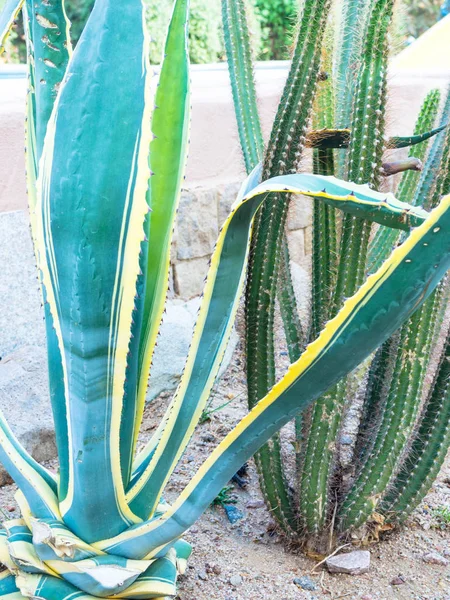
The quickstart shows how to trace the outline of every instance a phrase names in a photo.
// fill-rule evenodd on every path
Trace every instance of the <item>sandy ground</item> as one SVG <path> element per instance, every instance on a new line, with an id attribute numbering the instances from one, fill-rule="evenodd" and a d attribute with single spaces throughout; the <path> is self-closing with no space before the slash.
<path id="1" fill-rule="evenodd" d="M 423 558 L 424 553 L 435 551 L 450 557 L 450 526 L 441 526 L 435 514 L 436 508 L 450 507 L 450 462 L 449 460 L 425 501 L 412 516 L 402 531 L 391 535 L 388 539 L 369 548 L 371 555 L 371 567 L 369 573 L 357 576 L 331 575 L 313 561 L 288 550 L 282 536 L 272 530 L 273 522 L 263 503 L 257 484 L 257 477 L 253 463 L 249 463 L 246 489 L 235 488 L 232 492 L 236 500 L 236 506 L 243 514 L 243 518 L 232 525 L 228 520 L 223 508 L 210 508 L 188 533 L 185 538 L 192 543 L 194 550 L 187 572 L 179 581 L 179 600 L 256 600 L 357 599 L 363 600 L 390 599 L 450 600 L 450 567 L 424 563 Z M 169 502 L 174 499 L 207 454 L 246 411 L 245 384 L 242 368 L 242 359 L 238 351 L 232 364 L 213 392 L 213 407 L 229 402 L 228 406 L 212 414 L 210 419 L 201 425 L 168 486 L 166 498 Z M 148 439 L 162 415 L 169 396 L 164 394 L 147 407 L 142 430 L 141 443 Z M 0 505 L 4 518 L 14 518 L 19 516 L 13 497 L 15 486 L 6 486 L 0 489 Z M 307 575 L 317 588 L 313 591 L 304 591 L 293 580 Z"/>

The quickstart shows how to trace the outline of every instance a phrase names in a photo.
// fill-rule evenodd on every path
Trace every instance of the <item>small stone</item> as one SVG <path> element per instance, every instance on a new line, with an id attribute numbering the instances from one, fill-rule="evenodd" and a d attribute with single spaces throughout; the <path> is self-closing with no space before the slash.
<path id="1" fill-rule="evenodd" d="M 232 575 L 229 580 L 230 584 L 234 587 L 237 587 L 241 585 L 243 581 L 241 576 L 239 575 Z"/>
<path id="2" fill-rule="evenodd" d="M 326 565 L 330 573 L 343 573 L 351 575 L 359 575 L 369 571 L 370 563 L 370 551 L 355 551 L 349 553 L 341 554 L 331 557 L 326 560 Z"/>
<path id="3" fill-rule="evenodd" d="M 221 569 L 218 565 L 207 563 L 206 562 L 205 567 L 206 573 L 211 574 L 220 575 L 221 573 Z"/>
<path id="4" fill-rule="evenodd" d="M 226 513 L 228 519 L 231 524 L 235 523 L 244 517 L 243 513 L 237 509 L 237 507 L 231 504 L 224 504 L 223 506 Z"/>
<path id="5" fill-rule="evenodd" d="M 263 508 L 264 506 L 264 501 L 262 500 L 251 500 L 246 504 L 246 508 L 251 509 Z"/>
<path id="6" fill-rule="evenodd" d="M 374 600 L 374 597 L 370 595 L 366 594 L 360 597 L 362 598 L 359 600 Z"/>
<path id="7" fill-rule="evenodd" d="M 306 576 L 302 576 L 302 577 L 293 579 L 293 583 L 302 589 L 309 591 L 313 591 L 317 590 L 317 585 L 310 578 Z"/>
<path id="8" fill-rule="evenodd" d="M 206 572 L 204 571 L 200 571 L 198 574 L 198 578 L 203 581 L 207 581 L 208 580 L 208 576 Z"/>
<path id="9" fill-rule="evenodd" d="M 390 585 L 395 586 L 397 586 L 405 584 L 405 580 L 404 576 L 400 575 L 396 576 L 398 577 L 393 578 L 391 582 L 390 581 Z"/>
<path id="10" fill-rule="evenodd" d="M 10 505 L 12 506 L 8 506 L 7 509 L 8 512 L 15 512 L 15 510 L 16 510 L 14 506 Z"/>
<path id="11" fill-rule="evenodd" d="M 447 566 L 449 562 L 445 557 L 440 554 L 436 552 L 429 552 L 425 554 L 424 554 L 422 558 L 424 562 L 431 564 L 441 565 L 443 566 Z"/>
<path id="12" fill-rule="evenodd" d="M 340 439 L 340 443 L 343 445 L 352 445 L 354 440 L 353 440 L 352 436 L 351 436 L 347 434 L 343 434 Z"/>

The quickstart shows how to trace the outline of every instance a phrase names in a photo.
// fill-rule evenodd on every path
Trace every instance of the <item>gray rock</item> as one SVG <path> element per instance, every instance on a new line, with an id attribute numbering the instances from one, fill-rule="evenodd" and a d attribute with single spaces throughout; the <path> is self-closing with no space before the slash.
<path id="1" fill-rule="evenodd" d="M 203 581 L 207 581 L 208 580 L 208 576 L 206 572 L 204 571 L 199 571 L 198 576 L 199 579 Z"/>
<path id="2" fill-rule="evenodd" d="M 294 291 L 298 306 L 301 319 L 303 323 L 307 323 L 309 319 L 310 305 L 311 282 L 309 274 L 306 269 L 291 260 L 291 271 Z"/>
<path id="3" fill-rule="evenodd" d="M 340 439 L 340 443 L 343 445 L 352 445 L 354 441 L 352 437 L 349 435 L 345 434 L 343 435 L 342 435 Z"/>
<path id="4" fill-rule="evenodd" d="M 317 586 L 316 583 L 306 576 L 303 576 L 299 578 L 294 578 L 293 583 L 302 589 L 305 590 L 309 591 L 313 591 L 317 590 Z"/>
<path id="5" fill-rule="evenodd" d="M 231 576 L 229 581 L 230 583 L 233 587 L 237 587 L 241 585 L 243 581 L 241 576 L 239 575 L 235 575 Z"/>
<path id="6" fill-rule="evenodd" d="M 300 265 L 303 265 L 306 253 L 305 248 L 305 234 L 303 229 L 298 229 L 300 230 L 290 231 L 288 235 L 290 253 L 290 257 L 293 262 Z"/>
<path id="7" fill-rule="evenodd" d="M 425 563 L 446 566 L 449 564 L 449 561 L 443 556 L 437 552 L 433 551 L 424 554 L 422 558 Z"/>
<path id="8" fill-rule="evenodd" d="M 250 509 L 256 509 L 261 508 L 265 506 L 265 504 L 263 500 L 249 500 L 251 501 L 247 502 L 246 507 Z"/>
<path id="9" fill-rule="evenodd" d="M 370 563 L 370 551 L 355 551 L 353 552 L 340 554 L 329 558 L 326 561 L 327 570 L 331 573 L 343 573 L 353 575 L 359 575 L 369 571 Z"/>
<path id="10" fill-rule="evenodd" d="M 209 264 L 209 256 L 187 260 L 178 261 L 173 267 L 174 277 L 174 289 L 176 294 L 184 299 L 189 299 L 198 296 L 202 293 Z"/>
<path id="11" fill-rule="evenodd" d="M 48 390 L 47 373 L 47 362 L 44 348 L 37 346 L 26 346 L 5 357 L 0 363 L 0 407 L 15 435 L 36 460 L 41 462 L 56 458 L 56 448 Z M 0 472 L 0 486 L 10 481 L 2 466 Z"/>
<path id="12" fill-rule="evenodd" d="M 219 204 L 218 208 L 219 218 L 219 227 L 223 224 L 226 219 L 231 211 L 231 207 L 235 202 L 242 185 L 242 181 L 232 183 L 219 185 L 217 189 L 219 196 Z"/>
<path id="13" fill-rule="evenodd" d="M 218 236 L 218 193 L 216 189 L 207 189 L 197 188 L 192 190 L 183 190 L 180 200 L 177 221 L 176 254 L 178 260 L 184 260 L 207 256 L 212 253 Z"/>
<path id="14" fill-rule="evenodd" d="M 29 220 L 27 214 L 23 211 L 0 213 L 0 262 L 1 266 L 0 283 L 0 330 L 1 334 L 0 343 L 0 357 L 4 358 L 15 350 L 24 346 L 44 345 L 45 339 L 43 312 L 37 271 L 29 228 Z"/>
<path id="15" fill-rule="evenodd" d="M 295 230 L 305 228 L 312 224 L 313 203 L 310 199 L 303 196 L 299 196 L 290 204 L 287 224 L 289 230 Z"/>
<path id="16" fill-rule="evenodd" d="M 174 302 L 168 304 L 161 329 L 161 333 L 156 350 L 151 371 L 148 399 L 153 399 L 164 391 L 170 391 L 176 388 L 180 380 L 189 348 L 198 309 L 200 305 L 200 299 L 196 298 L 186 303 Z M 219 378 L 223 374 L 230 362 L 238 341 L 237 335 L 233 330 L 219 374 Z"/>

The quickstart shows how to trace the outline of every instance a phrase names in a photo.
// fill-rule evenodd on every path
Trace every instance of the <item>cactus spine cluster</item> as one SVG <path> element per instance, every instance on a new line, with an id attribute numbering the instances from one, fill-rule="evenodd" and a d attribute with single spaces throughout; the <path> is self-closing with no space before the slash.
<path id="1" fill-rule="evenodd" d="M 331 540 L 369 523 L 377 510 L 393 521 L 403 521 L 416 504 L 398 499 L 406 488 L 405 481 L 417 491 L 416 498 L 420 501 L 434 477 L 410 484 L 411 478 L 424 477 L 424 469 L 407 470 L 411 443 L 425 453 L 421 428 L 442 425 L 442 414 L 436 415 L 438 394 L 443 413 L 448 410 L 441 372 L 422 409 L 431 355 L 440 349 L 437 339 L 448 300 L 445 281 L 414 316 L 357 371 L 336 384 L 296 419 L 296 477 L 289 477 L 282 457 L 280 436 L 275 437 L 255 456 L 263 493 L 269 508 L 286 534 L 314 551 L 324 551 Z M 314 173 L 338 176 L 379 189 L 389 168 L 386 162 L 393 147 L 406 147 L 408 141 L 385 137 L 389 38 L 394 6 L 393 0 L 363 0 L 339 3 L 338 19 L 327 3 L 304 1 L 298 19 L 298 37 L 290 72 L 262 163 L 263 172 L 274 174 L 300 170 L 305 145 L 313 146 Z M 311 321 L 309 327 L 299 319 L 289 271 L 289 245 L 284 231 L 289 200 L 272 204 L 268 198 L 255 222 L 246 295 L 248 399 L 251 409 L 275 381 L 275 306 L 278 301 L 291 362 L 295 361 L 306 343 L 312 342 L 369 275 L 379 268 L 406 234 L 381 226 L 374 232 L 373 223 L 359 216 L 339 215 L 335 209 L 322 203 L 315 203 L 313 209 Z M 441 108 L 439 90 L 432 90 L 426 98 L 417 122 L 408 159 L 397 189 L 398 198 L 431 209 L 449 189 L 448 130 L 430 140 L 427 133 L 438 124 L 437 130 L 444 130 L 450 116 L 449 95 Z M 357 416 L 358 427 L 351 445 L 352 461 L 342 462 L 340 442 L 349 412 Z M 348 139 L 338 145 L 316 142 L 337 129 L 348 131 Z M 232 89 L 241 88 L 235 74 L 239 67 L 235 54 L 227 52 Z M 232 39 L 232 13 L 224 13 L 224 28 L 228 48 L 238 43 Z M 222 2 L 239 9 L 239 26 L 247 35 L 243 0 Z M 293 75 L 303 68 L 306 73 L 300 96 L 293 84 Z M 446 432 L 440 431 L 436 459 L 445 454 Z M 246 81 L 252 83 L 247 46 Z M 306 43 L 302 32 L 315 30 Z M 246 92 L 255 104 L 255 89 Z M 286 132 L 286 122 L 297 126 Z M 297 63 L 301 51 L 307 56 Z M 321 9 L 314 18 L 313 9 Z"/>

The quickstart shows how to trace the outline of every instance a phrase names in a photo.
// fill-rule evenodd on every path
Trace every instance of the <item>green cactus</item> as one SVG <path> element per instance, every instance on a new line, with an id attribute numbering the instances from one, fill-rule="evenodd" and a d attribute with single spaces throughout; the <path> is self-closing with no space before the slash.
<path id="1" fill-rule="evenodd" d="M 341 380 L 296 420 L 297 487 L 293 493 L 291 480 L 288 487 L 278 437 L 255 456 L 262 488 L 268 506 L 285 532 L 319 553 L 328 548 L 331 526 L 331 539 L 367 522 L 392 483 L 414 433 L 429 361 L 448 298 L 441 286 L 409 321 L 348 379 Z M 310 97 L 315 97 L 311 131 L 309 114 L 303 122 L 303 133 L 296 141 L 295 161 L 289 144 L 279 153 L 285 142 L 282 118 L 277 121 L 263 159 L 264 169 L 297 170 L 304 145 L 314 149 L 314 173 L 342 177 L 378 189 L 387 173 L 404 171 L 396 194 L 404 201 L 413 198 L 412 204 L 432 208 L 450 188 L 446 125 L 450 115 L 449 99 L 444 105 L 439 124 L 435 126 L 441 94 L 433 90 L 426 99 L 412 136 L 385 138 L 385 115 L 387 84 L 388 41 L 394 2 L 390 0 L 363 0 L 340 3 L 341 17 L 328 21 L 331 33 L 324 36 L 326 21 L 314 21 L 322 33 L 315 36 L 315 55 L 322 54 L 322 77 L 311 82 L 296 110 L 300 115 L 311 108 Z M 311 323 L 309 331 L 300 323 L 293 294 L 289 293 L 289 246 L 284 234 L 285 212 L 281 206 L 265 206 L 256 220 L 247 287 L 247 370 L 250 408 L 254 405 L 274 382 L 274 310 L 277 297 L 291 362 L 295 361 L 306 339 L 315 340 L 330 319 L 339 312 L 346 298 L 354 294 L 370 272 L 377 271 L 398 244 L 407 240 L 409 235 L 380 225 L 374 236 L 372 223 L 361 215 L 338 215 L 334 209 L 316 201 L 313 212 Z M 364 382 L 366 389 L 359 413 L 359 428 L 352 443 L 353 460 L 349 469 L 340 463 L 340 441 L 347 411 L 354 409 L 355 388 Z M 409 160 L 390 165 L 385 162 L 385 151 L 410 146 Z M 320 4 L 306 2 L 299 16 L 299 31 L 313 26 L 312 10 Z M 231 87 L 239 87 L 239 64 L 229 53 Z M 278 112 L 286 110 L 283 99 L 295 97 L 288 82 Z M 301 62 L 304 68 L 318 73 L 314 63 Z M 227 4 L 239 5 L 242 22 L 243 2 L 228 0 Z M 254 79 L 247 59 L 248 80 Z M 417 170 L 421 160 L 425 165 L 421 174 Z M 224 12 L 224 29 L 230 29 Z M 337 23 L 339 35 L 333 31 Z M 291 71 L 295 69 L 296 53 Z"/>
<path id="2" fill-rule="evenodd" d="M 368 187 L 321 174 L 292 173 L 305 138 L 320 62 L 320 40 L 327 18 L 328 0 L 306 3 L 296 55 L 264 165 L 258 165 L 250 172 L 221 230 L 212 255 L 192 341 L 181 380 L 161 424 L 141 451 L 136 449 L 151 361 L 166 298 L 171 235 L 185 166 L 189 136 L 190 96 L 188 49 L 189 0 L 175 0 L 160 71 L 150 68 L 142 0 L 97 0 L 73 54 L 62 0 L 47 0 L 40 6 L 8 2 L 0 19 L 1 46 L 19 9 L 24 11 L 28 39 L 30 86 L 26 142 L 32 232 L 46 311 L 51 390 L 59 463 L 58 476 L 36 462 L 22 447 L 0 412 L 0 460 L 17 484 L 21 518 L 6 522 L 0 536 L 0 559 L 7 569 L 0 575 L 0 598 L 40 598 L 48 600 L 175 597 L 177 576 L 184 572 L 192 548 L 181 536 L 199 518 L 243 463 L 262 448 L 258 461 L 281 522 L 296 535 L 297 518 L 285 482 L 276 435 L 282 428 L 361 364 L 406 321 L 424 313 L 440 294 L 434 292 L 450 266 L 450 194 L 429 212 Z M 263 239 L 254 228 L 267 225 L 257 211 L 267 214 L 281 232 L 286 212 L 286 198 L 325 204 L 330 210 L 410 233 L 374 274 L 347 300 L 304 351 L 296 322 L 284 315 L 292 340 L 292 366 L 274 386 L 274 372 L 258 370 L 256 384 L 261 399 L 212 452 L 170 507 L 163 499 L 164 489 L 201 419 L 221 363 L 243 291 L 252 249 Z M 241 112 L 250 147 L 260 148 L 260 139 L 251 144 L 248 136 L 257 130 L 255 106 Z M 279 255 L 287 258 L 283 235 L 275 252 L 266 244 L 271 272 L 278 274 Z M 276 290 L 286 291 L 284 307 L 292 311 L 292 295 L 277 274 L 267 306 L 270 310 Z M 254 98 L 251 79 L 237 78 L 235 98 Z M 268 278 L 267 269 L 252 252 L 250 277 Z M 257 322 L 258 343 L 272 333 Z M 226 18 L 240 19 L 240 12 L 223 10 Z M 265 327 L 272 326 L 273 313 L 268 312 Z"/>

